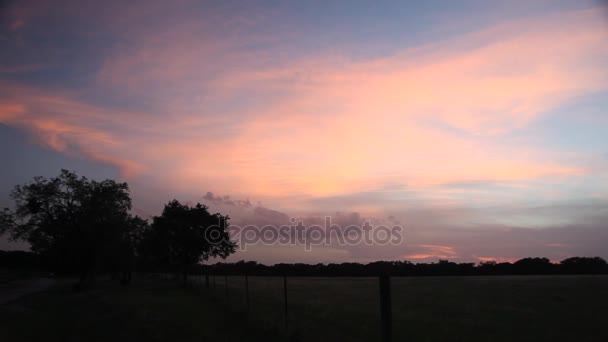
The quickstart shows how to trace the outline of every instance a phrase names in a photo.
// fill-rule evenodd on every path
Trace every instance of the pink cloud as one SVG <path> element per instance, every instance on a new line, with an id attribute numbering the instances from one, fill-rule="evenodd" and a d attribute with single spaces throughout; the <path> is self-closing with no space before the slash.
<path id="1" fill-rule="evenodd" d="M 0 123 L 18 127 L 25 129 L 33 135 L 39 143 L 48 148 L 75 157 L 80 156 L 118 167 L 124 178 L 131 178 L 140 174 L 144 169 L 142 162 L 127 158 L 126 138 L 117 136 L 111 129 L 103 129 L 108 127 L 117 126 L 116 119 L 117 115 L 129 113 L 116 113 L 80 103 L 55 94 L 48 94 L 42 91 L 0 84 L 0 90 L 8 97 L 0 98 Z"/>
<path id="2" fill-rule="evenodd" d="M 409 247 L 420 251 L 414 254 L 407 254 L 402 256 L 403 259 L 417 260 L 442 259 L 459 258 L 458 254 L 455 250 L 455 248 L 450 246 L 434 245 L 421 244 Z"/>
<path id="3" fill-rule="evenodd" d="M 319 52 L 316 57 L 264 64 L 272 54 L 246 53 L 235 35 L 223 42 L 212 35 L 198 36 L 205 24 L 186 22 L 161 32 L 136 31 L 137 44 L 114 50 L 99 70 L 96 87 L 122 92 L 136 99 L 146 98 L 159 105 L 155 113 L 141 113 L 96 107 L 79 101 L 77 95 L 28 90 L 13 91 L 0 102 L 0 122 L 26 128 L 48 147 L 69 154 L 75 150 L 92 159 L 118 166 L 130 178 L 144 172 L 180 190 L 212 190 L 261 198 L 310 198 L 369 191 L 386 181 L 407 185 L 408 189 L 438 191 L 435 187 L 454 182 L 517 182 L 544 178 L 575 177 L 586 172 L 582 167 L 563 162 L 555 153 L 531 146 L 505 146 L 501 138 L 525 126 L 547 112 L 585 94 L 606 90 L 608 80 L 602 60 L 608 56 L 605 29 L 597 11 L 582 11 L 508 23 L 446 41 L 407 49 L 388 57 L 356 63 L 334 53 Z M 255 104 L 238 106 L 248 92 L 261 96 Z"/>

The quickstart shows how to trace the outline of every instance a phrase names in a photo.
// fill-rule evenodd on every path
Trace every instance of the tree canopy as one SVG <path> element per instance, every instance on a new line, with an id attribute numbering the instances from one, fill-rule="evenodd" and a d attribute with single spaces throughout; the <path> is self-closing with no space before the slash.
<path id="1" fill-rule="evenodd" d="M 218 257 L 225 258 L 236 251 L 236 244 L 231 241 L 228 233 L 229 217 L 218 213 L 212 214 L 208 211 L 208 207 L 199 203 L 191 207 L 173 199 L 165 206 L 161 215 L 154 217 L 150 228 L 145 232 L 140 249 L 140 253 L 143 259 L 149 263 L 156 265 L 164 265 L 173 269 L 178 268 L 182 271 L 185 280 L 191 267 L 211 257 Z"/>
<path id="2" fill-rule="evenodd" d="M 111 256 L 121 250 L 117 246 L 124 245 L 125 240 L 143 220 L 132 216 L 129 212 L 131 208 L 131 200 L 127 183 L 121 183 L 109 179 L 102 181 L 89 180 L 85 177 L 79 177 L 73 172 L 62 170 L 59 176 L 53 178 L 35 177 L 31 183 L 16 186 L 10 195 L 16 204 L 13 212 L 6 208 L 2 214 L 0 232 L 9 234 L 12 239 L 25 240 L 30 244 L 33 251 L 39 254 L 59 272 L 73 272 L 77 270 L 81 277 L 81 283 L 93 279 L 96 271 L 103 261 L 117 260 Z"/>

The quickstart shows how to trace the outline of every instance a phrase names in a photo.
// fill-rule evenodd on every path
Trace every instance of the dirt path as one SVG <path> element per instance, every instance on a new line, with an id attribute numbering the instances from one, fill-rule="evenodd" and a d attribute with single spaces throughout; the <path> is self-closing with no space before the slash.
<path id="1" fill-rule="evenodd" d="M 14 281 L 3 284 L 0 284 L 0 306 L 15 300 L 23 296 L 38 292 L 44 291 L 48 289 L 56 283 L 55 279 L 49 278 L 33 278 Z"/>

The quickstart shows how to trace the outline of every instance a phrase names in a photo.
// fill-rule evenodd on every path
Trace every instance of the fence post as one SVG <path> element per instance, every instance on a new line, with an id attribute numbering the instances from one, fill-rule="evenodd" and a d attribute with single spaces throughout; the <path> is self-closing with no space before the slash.
<path id="1" fill-rule="evenodd" d="M 250 311 L 250 303 L 249 292 L 249 288 L 248 275 L 245 275 L 245 291 L 246 307 L 248 315 Z"/>
<path id="2" fill-rule="evenodd" d="M 217 275 L 213 274 L 213 289 L 215 290 L 217 286 L 216 285 L 216 276 Z"/>
<path id="3" fill-rule="evenodd" d="M 227 298 L 228 296 L 228 279 L 227 275 L 224 276 L 225 280 L 225 294 Z"/>
<path id="4" fill-rule="evenodd" d="M 390 342 L 392 338 L 392 316 L 391 301 L 390 278 L 388 275 L 383 275 L 379 277 L 380 301 L 381 327 L 382 342 Z"/>
<path id="5" fill-rule="evenodd" d="M 284 294 L 284 317 L 285 329 L 288 330 L 288 307 L 287 288 L 287 279 L 286 275 L 283 276 Z"/>

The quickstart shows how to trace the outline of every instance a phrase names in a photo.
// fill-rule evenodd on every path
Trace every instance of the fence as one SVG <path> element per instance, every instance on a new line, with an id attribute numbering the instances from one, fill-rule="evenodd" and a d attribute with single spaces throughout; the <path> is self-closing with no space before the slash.
<path id="1" fill-rule="evenodd" d="M 279 325 L 288 333 L 298 327 L 290 327 L 291 323 L 297 323 L 293 316 L 298 313 L 297 307 L 294 308 L 296 302 L 302 302 L 302 294 L 311 292 L 308 286 L 304 290 L 301 283 L 316 280 L 318 287 L 331 287 L 332 280 L 339 283 L 345 279 L 355 279 L 353 278 L 327 278 L 278 276 L 263 276 L 203 274 L 190 275 L 189 280 L 192 285 L 205 288 L 211 291 L 216 295 L 225 297 L 226 302 L 233 305 L 241 305 L 248 317 L 253 317 L 265 315 L 276 318 L 272 313 L 281 313 L 280 318 L 273 321 Z M 391 288 L 391 280 L 389 276 L 381 276 L 379 277 L 362 277 L 357 279 L 364 279 L 370 282 L 364 287 L 369 288 L 375 282 L 376 289 L 375 296 L 368 294 L 367 303 L 375 301 L 377 305 L 365 305 L 364 309 L 369 314 L 364 317 L 372 321 L 371 325 L 377 328 L 369 327 L 368 332 L 376 341 L 380 336 L 382 341 L 391 341 L 392 333 Z M 321 292 L 316 294 L 319 303 L 329 312 L 337 307 L 323 301 L 325 299 L 338 294 L 331 290 L 329 294 Z M 353 317 L 334 315 L 339 319 L 347 321 Z M 355 294 L 353 302 L 361 299 Z M 257 308 L 252 306 L 256 299 Z M 164 275 L 166 279 L 174 276 Z M 310 307 L 299 308 L 304 311 Z M 340 323 L 335 328 L 339 330 Z M 280 304 L 280 308 L 275 304 Z M 342 310 L 346 307 L 342 305 Z"/>
<path id="2" fill-rule="evenodd" d="M 273 331 L 285 331 L 291 340 L 340 341 L 410 340 L 414 341 L 479 340 L 547 340 L 581 340 L 581 336 L 608 336 L 603 326 L 606 318 L 608 276 L 569 276 L 561 275 L 527 276 L 411 277 L 326 277 L 209 275 L 200 274 L 189 277 L 192 283 L 216 297 L 209 304 L 232 308 L 231 313 L 249 317 L 256 327 L 266 331 L 272 326 Z M 555 328 L 567 324 L 568 330 Z"/>

